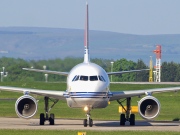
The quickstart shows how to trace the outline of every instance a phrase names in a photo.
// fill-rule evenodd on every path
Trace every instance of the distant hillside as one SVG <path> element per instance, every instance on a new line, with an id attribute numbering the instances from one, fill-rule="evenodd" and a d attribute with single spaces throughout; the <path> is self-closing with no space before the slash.
<path id="1" fill-rule="evenodd" d="M 48 59 L 69 57 L 83 57 L 84 35 L 84 30 L 73 29 L 51 28 L 45 28 L 23 27 L 0 27 L 0 57 L 4 56 L 9 57 L 21 58 L 29 60 L 34 59 L 34 60 L 41 59 Z M 153 56 L 153 60 L 155 61 L 155 56 L 152 51 L 154 50 L 157 44 L 161 44 L 163 52 L 162 53 L 162 61 L 171 61 L 180 62 L 179 58 L 180 54 L 180 34 L 168 35 L 136 35 L 116 33 L 112 32 L 100 31 L 90 31 L 89 40 L 90 38 L 90 49 L 91 57 L 94 58 L 117 59 L 124 58 L 135 61 L 138 59 L 142 59 L 145 63 L 149 63 L 149 56 Z"/>

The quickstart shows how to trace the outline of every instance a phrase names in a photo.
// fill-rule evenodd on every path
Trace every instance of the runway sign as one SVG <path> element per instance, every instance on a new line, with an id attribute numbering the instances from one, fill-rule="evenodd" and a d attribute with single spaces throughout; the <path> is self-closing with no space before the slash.
<path id="1" fill-rule="evenodd" d="M 86 135 L 86 132 L 78 132 L 78 135 Z"/>

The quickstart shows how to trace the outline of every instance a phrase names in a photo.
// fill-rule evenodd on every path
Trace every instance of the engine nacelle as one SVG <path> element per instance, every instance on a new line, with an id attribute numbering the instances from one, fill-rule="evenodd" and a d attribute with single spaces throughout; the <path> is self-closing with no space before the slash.
<path id="1" fill-rule="evenodd" d="M 27 119 L 32 117 L 36 114 L 37 110 L 37 103 L 36 99 L 31 96 L 27 95 L 24 95 L 19 98 L 17 100 L 15 104 L 15 110 L 17 115 L 22 118 Z"/>
<path id="2" fill-rule="evenodd" d="M 147 96 L 143 98 L 138 102 L 138 108 L 140 116 L 145 119 L 150 120 L 155 118 L 159 115 L 160 111 L 160 102 L 155 97 L 151 96 Z"/>

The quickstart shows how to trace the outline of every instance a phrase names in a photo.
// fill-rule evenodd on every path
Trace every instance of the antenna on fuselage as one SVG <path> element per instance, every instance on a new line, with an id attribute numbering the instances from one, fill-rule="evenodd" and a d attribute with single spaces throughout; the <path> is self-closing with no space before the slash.
<path id="1" fill-rule="evenodd" d="M 86 63 L 90 62 L 89 51 L 89 28 L 88 13 L 88 4 L 86 1 L 86 15 L 85 26 L 84 41 L 84 63 Z"/>

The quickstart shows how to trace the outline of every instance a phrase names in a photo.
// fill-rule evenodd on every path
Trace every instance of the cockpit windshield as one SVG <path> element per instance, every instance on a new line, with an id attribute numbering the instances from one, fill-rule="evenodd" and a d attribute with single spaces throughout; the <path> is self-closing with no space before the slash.
<path id="1" fill-rule="evenodd" d="M 98 81 L 98 77 L 96 76 L 90 76 L 90 81 Z"/>
<path id="2" fill-rule="evenodd" d="M 97 75 L 91 76 L 86 76 L 80 75 L 76 75 L 73 79 L 72 81 L 79 81 L 77 80 L 84 81 L 99 81 L 106 82 L 103 76 L 102 75 L 96 76 Z"/>
<path id="3" fill-rule="evenodd" d="M 88 81 L 88 76 L 80 76 L 80 80 L 83 81 Z"/>

